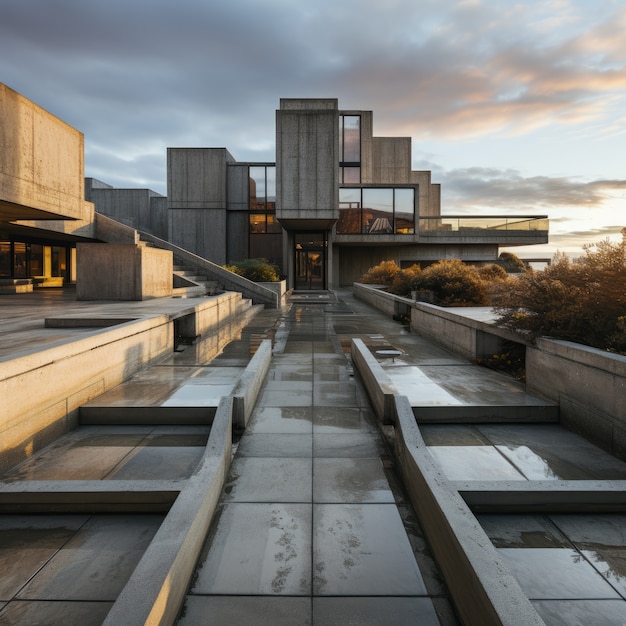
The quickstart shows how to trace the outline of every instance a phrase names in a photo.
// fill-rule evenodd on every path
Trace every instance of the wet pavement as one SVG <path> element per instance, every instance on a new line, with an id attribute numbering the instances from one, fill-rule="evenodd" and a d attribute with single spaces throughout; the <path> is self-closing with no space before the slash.
<path id="1" fill-rule="evenodd" d="M 387 624 L 392 614 L 394 624 L 456 624 L 444 586 L 416 520 L 394 472 L 391 450 L 377 427 L 366 393 L 354 376 L 349 356 L 343 347 L 349 337 L 336 333 L 336 319 L 355 312 L 331 294 L 294 297 L 278 328 L 270 371 L 247 428 L 240 441 L 223 493 L 218 514 L 203 553 L 179 625 L 201 624 L 203 615 L 211 614 L 216 623 L 259 624 L 329 624 L 350 623 Z M 357 322 L 361 331 L 377 330 L 376 320 L 363 317 Z"/>
<path id="2" fill-rule="evenodd" d="M 526 394 L 522 385 L 511 378 L 473 364 L 424 339 L 345 292 L 296 294 L 282 311 L 264 311 L 251 320 L 241 336 L 216 348 L 211 338 L 185 348 L 83 407 L 84 424 L 0 477 L 7 484 L 44 481 L 185 481 L 193 472 L 203 452 L 211 426 L 199 423 L 191 411 L 212 409 L 233 388 L 251 356 L 253 343 L 273 329 L 274 345 L 271 368 L 246 431 L 239 440 L 221 500 L 178 624 L 187 626 L 205 623 L 208 614 L 214 623 L 262 624 L 457 624 L 448 593 L 394 466 L 392 428 L 379 429 L 365 391 L 353 371 L 349 353 L 351 338 L 362 338 L 397 387 L 427 419 L 419 425 L 425 444 L 447 479 L 468 485 L 513 484 L 531 489 L 536 480 L 561 490 L 563 481 L 625 481 L 626 464 L 551 421 L 550 404 Z M 2 515 L 0 524 L 0 624 L 51 624 L 100 625 L 164 518 L 157 514 Z M 571 512 L 567 514 L 476 514 L 485 532 L 546 624 L 624 624 L 626 613 L 626 514 Z M 22 331 L 5 318 L 0 333 L 6 340 L 0 358 L 29 351 L 79 336 L 85 329 L 40 329 L 41 314 L 23 300 L 11 310 L 24 313 Z M 135 308 L 131 304 L 99 305 L 103 315 L 139 315 L 160 305 L 153 301 Z M 43 300 L 46 317 L 56 314 L 63 298 L 52 295 Z M 157 425 L 160 415 L 179 415 L 177 424 Z M 537 410 L 533 423 L 515 423 L 516 418 Z M 86 306 L 68 299 L 67 303 L 77 315 Z M 138 410 L 155 424 L 134 423 Z M 453 409 L 440 424 L 436 411 Z M 494 423 L 494 407 L 502 412 L 502 422 Z"/>

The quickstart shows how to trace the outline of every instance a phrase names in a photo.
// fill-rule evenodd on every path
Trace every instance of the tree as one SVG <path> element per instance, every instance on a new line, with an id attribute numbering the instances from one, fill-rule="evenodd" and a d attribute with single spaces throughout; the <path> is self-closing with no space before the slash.
<path id="1" fill-rule="evenodd" d="M 572 341 L 599 348 L 622 352 L 626 351 L 626 229 L 622 229 L 622 242 L 612 243 L 608 239 L 598 243 L 584 246 L 584 255 L 571 262 L 564 254 L 557 253 L 551 264 L 541 271 L 528 271 L 512 282 L 496 309 L 500 316 L 500 324 L 533 337 L 545 335 Z"/>

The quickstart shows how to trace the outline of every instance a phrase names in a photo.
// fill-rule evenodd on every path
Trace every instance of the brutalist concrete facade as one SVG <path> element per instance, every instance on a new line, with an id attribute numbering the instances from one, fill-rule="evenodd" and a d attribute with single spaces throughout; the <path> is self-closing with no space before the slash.
<path id="1" fill-rule="evenodd" d="M 373 133 L 373 112 L 340 110 L 337 99 L 281 99 L 276 115 L 276 163 L 248 163 L 236 161 L 225 148 L 168 148 L 168 240 L 218 264 L 262 256 L 278 263 L 290 289 L 327 289 L 356 282 L 367 269 L 384 260 L 393 260 L 405 267 L 414 263 L 427 264 L 445 258 L 458 258 L 473 263 L 488 263 L 497 260 L 500 246 L 530 245 L 548 242 L 546 218 L 524 218 L 518 221 L 497 217 L 498 224 L 474 216 L 471 224 L 441 215 L 441 186 L 431 182 L 431 171 L 413 170 L 410 137 L 376 137 Z M 252 173 L 264 167 L 268 173 L 260 183 Z"/>

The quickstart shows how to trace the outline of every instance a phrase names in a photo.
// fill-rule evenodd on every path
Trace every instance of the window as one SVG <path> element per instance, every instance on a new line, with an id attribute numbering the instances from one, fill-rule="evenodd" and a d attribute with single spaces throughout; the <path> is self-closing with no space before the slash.
<path id="1" fill-rule="evenodd" d="M 361 119 L 359 115 L 340 115 L 340 131 L 339 135 L 340 143 L 340 160 L 341 182 L 348 184 L 357 184 L 361 182 L 361 175 L 360 171 L 361 163 L 361 150 L 360 133 Z"/>
<path id="2" fill-rule="evenodd" d="M 280 232 L 280 226 L 275 220 L 276 170 L 275 166 L 249 166 L 249 187 L 250 233 L 263 234 Z"/>
<path id="3" fill-rule="evenodd" d="M 249 166 L 249 225 L 248 258 L 262 258 L 282 268 L 282 228 L 275 215 L 276 180 L 276 167 L 272 165 Z"/>
<path id="4" fill-rule="evenodd" d="M 415 189 L 411 187 L 395 188 L 375 187 L 359 188 L 339 188 L 339 218 L 337 224 L 337 234 L 413 234 L 415 230 Z"/>

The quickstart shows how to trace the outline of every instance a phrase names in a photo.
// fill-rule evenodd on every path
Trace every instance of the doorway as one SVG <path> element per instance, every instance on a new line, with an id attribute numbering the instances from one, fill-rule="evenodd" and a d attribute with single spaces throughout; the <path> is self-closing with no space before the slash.
<path id="1" fill-rule="evenodd" d="M 295 290 L 325 290 L 327 286 L 326 274 L 327 254 L 327 238 L 325 232 L 315 232 L 313 233 L 296 233 L 294 238 L 295 246 L 295 277 L 294 286 Z"/>

